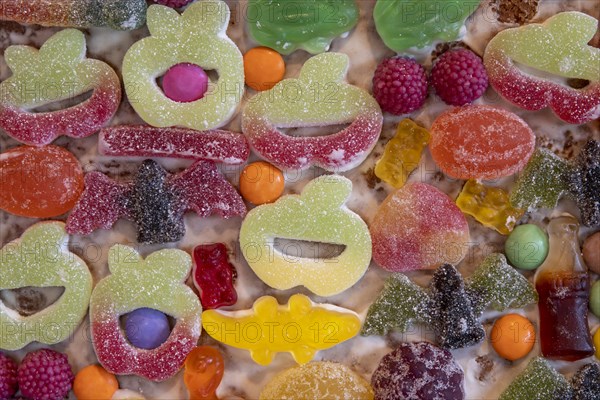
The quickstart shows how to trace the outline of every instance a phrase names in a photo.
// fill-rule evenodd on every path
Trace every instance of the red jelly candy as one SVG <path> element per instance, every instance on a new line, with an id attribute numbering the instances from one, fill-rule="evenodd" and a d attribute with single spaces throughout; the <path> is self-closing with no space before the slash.
<path id="1" fill-rule="evenodd" d="M 226 245 L 220 243 L 214 244 L 200 245 L 195 248 L 193 253 L 194 263 L 194 267 L 192 275 L 194 284 L 200 292 L 200 299 L 204 309 L 214 309 L 235 304 L 237 300 L 237 293 L 234 286 L 235 267 L 229 262 Z"/>
<path id="2" fill-rule="evenodd" d="M 508 111 L 488 106 L 466 106 L 452 109 L 441 114 L 432 124 L 431 131 L 430 151 L 435 162 L 446 175 L 458 179 L 484 179 L 489 180 L 511 175 L 522 169 L 530 158 L 535 148 L 535 134 L 523 120 L 514 114 Z"/>
<path id="3" fill-rule="evenodd" d="M 48 146 L 40 148 L 26 146 L 22 146 L 6 151 L 0 155 L 0 208 L 13 214 L 34 218 L 49 218 L 63 214 L 73 208 L 83 189 L 83 172 L 78 160 L 68 151 L 58 146 Z"/>

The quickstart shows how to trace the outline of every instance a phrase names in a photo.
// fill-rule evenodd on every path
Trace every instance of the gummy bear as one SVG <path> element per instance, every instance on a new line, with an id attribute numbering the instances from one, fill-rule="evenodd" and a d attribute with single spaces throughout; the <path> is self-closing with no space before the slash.
<path id="1" fill-rule="evenodd" d="M 197 246 L 193 251 L 194 265 L 192 276 L 194 284 L 200 292 L 200 298 L 204 309 L 212 309 L 235 304 L 237 300 L 237 293 L 233 284 L 236 273 L 235 267 L 229 262 L 226 245 L 220 243 L 204 245 Z"/>
<path id="2" fill-rule="evenodd" d="M 222 379 L 224 372 L 224 361 L 222 355 L 216 348 L 208 346 L 200 346 L 193 349 L 186 358 L 185 363 L 184 382 L 190 394 L 190 400 L 217 400 L 216 391 Z"/>
<path id="3" fill-rule="evenodd" d="M 572 398 L 573 392 L 569 382 L 548 363 L 544 358 L 537 357 L 530 361 L 526 368 L 508 387 L 500 396 L 499 400 L 529 400 L 568 399 Z"/>
<path id="4" fill-rule="evenodd" d="M 225 218 L 246 214 L 246 207 L 242 199 L 232 186 L 219 172 L 214 163 L 207 161 L 198 161 L 186 170 L 178 174 L 169 174 L 155 161 L 147 160 L 142 163 L 133 182 L 123 183 L 116 182 L 98 172 L 88 173 L 85 178 L 85 191 L 67 221 L 67 232 L 74 234 L 89 234 L 99 228 L 109 229 L 119 218 L 124 217 L 136 223 L 138 230 L 138 242 L 143 243 L 161 243 L 181 240 L 185 232 L 183 216 L 186 211 L 192 210 L 202 217 L 206 217 L 213 213 L 217 213 Z"/>
<path id="5" fill-rule="evenodd" d="M 572 378 L 571 383 L 574 395 L 572 400 L 597 400 L 600 393 L 600 365 L 597 363 L 590 363 L 581 367 Z"/>
<path id="6" fill-rule="evenodd" d="M 202 315 L 203 327 L 210 336 L 219 341 L 234 347 L 248 350 L 253 360 L 259 364 L 264 365 L 271 363 L 274 355 L 279 352 L 289 352 L 300 365 L 311 360 L 317 351 L 329 348 L 354 337 L 360 329 L 360 320 L 357 314 L 349 310 L 331 305 L 314 304 L 307 296 L 296 294 L 289 299 L 287 306 L 280 306 L 274 297 L 264 296 L 255 301 L 253 308 L 242 313 L 236 312 L 221 312 L 214 310 L 204 311 Z"/>
<path id="7" fill-rule="evenodd" d="M 404 119 L 398 125 L 396 135 L 386 144 L 382 158 L 377 161 L 374 171 L 376 176 L 396 188 L 402 187 L 406 182 L 409 176 L 417 167 L 419 163 L 423 149 L 427 146 L 430 138 L 429 132 L 425 129 L 420 127 L 409 119 Z"/>
<path id="8" fill-rule="evenodd" d="M 573 164 L 574 173 L 571 177 L 570 184 L 570 188 L 580 210 L 582 223 L 587 226 L 600 226 L 600 141 L 596 140 L 589 140 L 577 157 Z"/>
<path id="9" fill-rule="evenodd" d="M 461 192 L 456 200 L 456 204 L 460 208 L 462 212 L 472 216 L 483 225 L 494 229 L 503 235 L 507 235 L 513 230 L 518 219 L 524 214 L 523 210 L 512 207 L 509 200 L 509 194 L 500 188 L 486 186 L 481 183 L 474 180 L 468 180 L 463 187 Z"/>

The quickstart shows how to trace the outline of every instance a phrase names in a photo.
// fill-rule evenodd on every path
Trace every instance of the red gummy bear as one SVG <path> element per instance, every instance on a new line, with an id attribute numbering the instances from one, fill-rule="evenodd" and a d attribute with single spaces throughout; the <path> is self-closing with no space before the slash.
<path id="1" fill-rule="evenodd" d="M 194 267 L 192 275 L 194 284 L 200 292 L 200 298 L 203 308 L 208 309 L 215 309 L 224 306 L 234 305 L 237 301 L 237 293 L 233 284 L 235 276 L 235 267 L 228 261 L 227 249 L 225 245 L 221 243 L 200 245 L 195 248 L 193 253 L 194 263 Z"/>

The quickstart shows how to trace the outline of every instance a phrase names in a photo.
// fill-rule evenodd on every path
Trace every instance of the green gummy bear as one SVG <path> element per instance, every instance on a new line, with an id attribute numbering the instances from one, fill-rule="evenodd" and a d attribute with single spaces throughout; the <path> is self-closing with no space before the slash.
<path id="1" fill-rule="evenodd" d="M 64 223 L 52 221 L 38 223 L 27 229 L 20 238 L 6 245 L 0 252 L 0 290 L 13 289 L 25 287 L 64 287 L 64 292 L 58 300 L 47 308 L 27 317 L 22 316 L 15 311 L 3 305 L 0 309 L 0 324 L 2 328 L 0 336 L 0 349 L 17 350 L 34 341 L 50 345 L 62 342 L 72 335 L 86 314 L 92 289 L 92 276 L 85 262 L 73 253 L 68 251 L 68 243 L 69 237 L 66 232 Z"/>
<path id="2" fill-rule="evenodd" d="M 271 48 L 282 54 L 287 55 L 298 49 L 303 49 L 312 54 L 322 53 L 328 50 L 333 39 L 349 31 L 358 23 L 359 11 L 355 0 L 298 0 L 293 2 L 278 0 L 250 0 L 248 4 L 248 23 L 249 31 L 254 40 L 260 44 Z"/>
<path id="3" fill-rule="evenodd" d="M 563 400 L 572 398 L 572 389 L 567 380 L 551 366 L 544 358 L 536 357 L 530 362 L 526 368 L 509 386 L 501 395 L 499 400 Z"/>

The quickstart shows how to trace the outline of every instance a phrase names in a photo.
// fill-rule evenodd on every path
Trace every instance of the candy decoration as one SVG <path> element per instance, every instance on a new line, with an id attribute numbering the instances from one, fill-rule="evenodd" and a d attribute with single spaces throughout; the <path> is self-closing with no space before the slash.
<path id="1" fill-rule="evenodd" d="M 315 304 L 307 297 L 298 293 L 290 298 L 287 305 L 280 306 L 274 297 L 264 296 L 255 301 L 253 309 L 239 312 L 221 312 L 214 310 L 203 311 L 202 317 L 204 330 L 213 338 L 230 346 L 248 350 L 253 360 L 261 365 L 268 365 L 272 360 L 274 355 L 279 352 L 289 352 L 300 365 L 310 361 L 318 350 L 324 350 L 354 337 L 360 329 L 360 320 L 355 312 L 328 304 L 323 305 Z"/>
<path id="2" fill-rule="evenodd" d="M 590 309 L 595 316 L 599 318 L 600 318 L 600 281 L 596 281 L 592 287 L 591 289 L 590 296 Z"/>
<path id="3" fill-rule="evenodd" d="M 359 11 L 355 0 L 324 1 L 320 0 L 304 0 L 291 6 L 287 2 L 266 0 L 249 0 L 248 9 L 255 18 L 248 18 L 248 25 L 250 34 L 254 40 L 260 44 L 274 49 L 282 54 L 287 55 L 298 49 L 302 49 L 312 54 L 322 53 L 328 50 L 333 39 L 350 31 L 358 23 Z"/>
<path id="4" fill-rule="evenodd" d="M 242 223 L 239 240 L 242 252 L 249 265 L 261 280 L 273 288 L 284 290 L 301 285 L 320 296 L 331 296 L 342 292 L 352 286 L 362 277 L 369 265 L 371 257 L 371 242 L 367 225 L 359 216 L 344 206 L 352 191 L 352 182 L 346 178 L 335 175 L 326 175 L 316 178 L 307 184 L 300 195 L 290 195 L 284 196 L 274 203 L 260 206 L 250 211 Z M 281 238 L 331 244 L 344 245 L 345 249 L 339 256 L 332 258 L 321 258 L 316 256 L 290 257 L 274 247 L 275 238 Z"/>
<path id="5" fill-rule="evenodd" d="M 446 175 L 458 179 L 484 179 L 489 180 L 511 175 L 523 168 L 534 151 L 535 145 L 535 136 L 527 123 L 511 112 L 501 109 L 488 106 L 478 105 L 454 108 L 441 114 L 432 124 L 431 133 L 430 151 L 435 162 Z"/>
<path id="6" fill-rule="evenodd" d="M 127 314 L 125 318 L 125 330 L 128 341 L 137 348 L 151 350 L 158 347 L 167 340 L 170 334 L 170 329 L 168 320 L 165 314 L 149 308 L 139 308 Z"/>
<path id="7" fill-rule="evenodd" d="M 28 24 L 36 24 L 44 26 L 54 26 L 83 28 L 98 27 L 107 27 L 118 30 L 130 30 L 137 29 L 143 26 L 145 21 L 147 5 L 145 0 L 115 0 L 99 2 L 95 0 L 0 0 L 0 20 L 8 20 Z"/>
<path id="8" fill-rule="evenodd" d="M 396 135 L 386 144 L 383 155 L 376 163 L 374 171 L 376 176 L 396 188 L 403 187 L 411 173 L 416 169 L 419 163 L 423 149 L 427 146 L 430 138 L 429 132 L 425 129 L 419 126 L 409 119 L 404 119 L 398 124 Z"/>
<path id="9" fill-rule="evenodd" d="M 595 400 L 600 392 L 600 364 L 592 362 L 581 367 L 572 378 L 571 383 L 574 395 L 572 399 L 579 400 Z"/>
<path id="10" fill-rule="evenodd" d="M 104 155 L 115 156 L 158 157 L 193 159 L 200 159 L 229 164 L 241 164 L 248 159 L 250 150 L 244 135 L 223 130 L 215 130 L 200 132 L 184 128 L 158 128 L 142 125 L 126 125 L 124 126 L 113 126 L 102 129 L 99 135 L 99 152 Z"/>
<path id="11" fill-rule="evenodd" d="M 173 101 L 180 102 L 192 102 L 203 98 L 208 88 L 209 79 L 208 76 L 202 68 L 192 64 L 185 63 L 178 64 L 170 68 L 165 74 L 162 81 L 162 86 L 164 94 Z"/>
<path id="12" fill-rule="evenodd" d="M 186 170 L 177 174 L 169 174 L 157 163 L 151 160 L 147 160 L 142 163 L 133 182 L 121 183 L 113 181 L 101 173 L 95 171 L 85 175 L 85 190 L 67 221 L 67 231 L 72 234 L 89 234 L 99 228 L 108 229 L 120 218 L 124 217 L 135 223 L 138 228 L 138 242 L 143 243 L 161 243 L 178 241 L 185 235 L 183 216 L 186 211 L 193 210 L 202 218 L 216 213 L 225 218 L 246 214 L 246 207 L 238 193 L 220 173 L 212 162 L 198 161 Z"/>
<path id="13" fill-rule="evenodd" d="M 470 238 L 468 224 L 463 214 L 448 196 L 434 187 L 423 183 L 411 183 L 389 195 L 380 206 L 370 226 L 370 230 L 373 241 L 373 258 L 381 267 L 394 272 L 419 269 L 433 269 L 446 262 L 457 263 L 461 261 L 468 251 Z M 430 210 L 436 210 L 435 214 Z"/>
<path id="14" fill-rule="evenodd" d="M 18 370 L 18 383 L 21 396 L 30 399 L 38 399 L 42 400 L 51 399 L 64 399 L 70 392 L 74 378 L 71 367 L 69 363 L 67 355 L 50 349 L 43 348 L 35 351 L 29 352 L 22 361 Z"/>
<path id="15" fill-rule="evenodd" d="M 509 101 L 527 110 L 539 110 L 549 106 L 558 117 L 569 123 L 580 124 L 597 118 L 600 114 L 600 49 L 592 47 L 588 44 L 597 31 L 598 21 L 592 16 L 578 12 L 563 12 L 550 17 L 542 24 L 533 24 L 505 30 L 497 34 L 486 47 L 484 62 L 489 75 L 490 82 L 496 91 Z M 566 79 L 579 79 L 588 80 L 589 84 L 583 88 L 576 89 L 549 79 L 544 79 L 524 71 L 520 65 Z"/>
<path id="16" fill-rule="evenodd" d="M 92 277 L 86 263 L 76 255 L 68 251 L 69 237 L 62 222 L 38 222 L 26 230 L 20 238 L 6 245 L 0 252 L 0 268 L 2 275 L 0 290 L 13 289 L 25 287 L 64 287 L 64 292 L 58 300 L 42 311 L 27 317 L 22 316 L 5 307 L 0 308 L 0 324 L 3 330 L 0 336 L 0 349 L 17 350 L 34 341 L 46 344 L 55 344 L 63 341 L 73 334 L 86 314 L 92 286 Z"/>
<path id="17" fill-rule="evenodd" d="M 383 111 L 389 112 L 394 115 L 399 115 L 411 113 L 421 108 L 424 104 L 426 100 L 428 92 L 428 82 L 427 73 L 424 67 L 411 58 L 399 56 L 385 59 L 377 66 L 372 80 L 373 95 Z"/>
<path id="18" fill-rule="evenodd" d="M 89 365 L 78 372 L 73 383 L 73 391 L 77 400 L 87 400 L 110 399 L 112 398 L 119 388 L 119 384 L 115 376 L 107 371 L 99 365 Z"/>
<path id="19" fill-rule="evenodd" d="M 11 46 L 6 49 L 4 55 L 7 64 L 14 74 L 0 84 L 0 92 L 5 94 L 0 101 L 0 128 L 4 129 L 9 135 L 24 143 L 39 146 L 48 144 L 61 135 L 79 138 L 90 136 L 110 120 L 118 108 L 121 98 L 121 89 L 119 78 L 111 67 L 104 62 L 86 58 L 86 43 L 83 33 L 74 29 L 68 29 L 56 33 L 38 50 L 28 46 Z M 76 106 L 52 112 L 33 112 L 34 108 L 81 95 L 92 90 L 91 97 Z"/>
<path id="20" fill-rule="evenodd" d="M 248 102 L 242 117 L 242 129 L 253 149 L 266 160 L 283 169 L 301 169 L 316 165 L 330 171 L 346 171 L 360 164 L 366 158 L 377 141 L 381 130 L 383 119 L 379 105 L 366 91 L 343 81 L 349 67 L 349 57 L 341 53 L 325 53 L 311 58 L 305 63 L 298 79 L 285 79 L 270 90 L 259 94 Z M 348 127 L 332 135 L 312 137 L 288 136 L 277 128 L 306 127 L 342 124 L 351 123 Z"/>
<path id="21" fill-rule="evenodd" d="M 188 355 L 185 362 L 184 382 L 190 394 L 190 400 L 218 400 L 215 393 L 222 379 L 224 372 L 224 361 L 222 355 L 216 348 L 208 346 L 201 346 L 193 349 Z"/>
<path id="22" fill-rule="evenodd" d="M 198 130 L 209 130 L 223 126 L 231 119 L 242 97 L 244 77 L 242 55 L 237 47 L 226 34 L 226 29 L 229 23 L 230 11 L 225 2 L 218 0 L 203 0 L 191 4 L 181 16 L 173 9 L 165 6 L 153 5 L 148 8 L 147 21 L 151 36 L 144 38 L 132 45 L 125 55 L 123 63 L 123 76 L 128 97 L 133 107 L 143 120 L 153 126 L 159 127 L 180 126 Z M 207 70 L 218 70 L 219 78 L 217 82 L 209 84 L 209 90 L 202 99 L 186 103 L 182 103 L 169 99 L 154 81 L 175 64 L 189 63 Z"/>
<path id="23" fill-rule="evenodd" d="M 186 357 L 196 344 L 201 332 L 200 319 L 201 305 L 193 291 L 184 283 L 190 272 L 192 264 L 190 256 L 186 252 L 175 249 L 165 249 L 152 253 L 144 260 L 135 249 L 124 245 L 114 245 L 109 252 L 109 267 L 111 275 L 101 280 L 95 287 L 90 300 L 90 315 L 92 342 L 99 361 L 106 370 L 117 375 L 136 375 L 154 381 L 163 381 L 175 375 L 183 364 Z M 153 350 L 138 349 L 128 342 L 119 325 L 119 317 L 141 308 L 151 308 L 164 313 L 174 318 L 176 322 L 167 341 Z"/>
<path id="24" fill-rule="evenodd" d="M 285 62 L 279 53 L 266 47 L 256 47 L 245 53 L 243 58 L 244 62 L 244 71 L 246 84 L 253 89 L 259 91 L 269 90 L 276 84 L 282 80 L 285 74 Z"/>
<path id="25" fill-rule="evenodd" d="M 483 225 L 494 229 L 504 235 L 508 235 L 514 228 L 516 223 L 524 213 L 524 211 L 513 207 L 510 203 L 509 198 L 509 194 L 501 188 L 486 186 L 479 182 L 474 180 L 468 180 L 463 187 L 461 192 L 456 200 L 456 203 L 463 213 L 470 215 Z"/>
<path id="26" fill-rule="evenodd" d="M 6 151 L 0 155 L 0 208 L 10 213 L 22 216 L 36 218 L 49 218 L 63 214 L 72 208 L 83 191 L 83 172 L 78 160 L 68 151 L 58 146 L 46 146 L 41 148 L 22 146 Z"/>
<path id="27" fill-rule="evenodd" d="M 490 341 L 495 351 L 502 357 L 510 361 L 514 361 L 524 357 L 532 350 L 535 343 L 535 329 L 530 321 L 526 318 L 518 314 L 507 314 L 496 320 L 490 334 Z"/>
<path id="28" fill-rule="evenodd" d="M 526 270 L 534 270 L 542 264 L 548 253 L 549 249 L 548 236 L 541 228 L 534 224 L 524 224 L 516 227 L 510 234 L 505 243 L 505 253 L 510 263 L 518 268 Z"/>
<path id="29" fill-rule="evenodd" d="M 570 177 L 570 186 L 571 192 L 576 201 L 581 213 L 581 220 L 584 225 L 589 226 L 600 226 L 600 140 L 589 140 L 578 155 L 573 164 L 574 172 Z"/>
<path id="30" fill-rule="evenodd" d="M 566 379 L 552 367 L 544 358 L 537 357 L 530 361 L 526 368 L 508 387 L 501 395 L 499 400 L 536 400 L 559 399 L 565 399 L 572 398 L 572 389 Z"/>
<path id="31" fill-rule="evenodd" d="M 194 285 L 200 292 L 200 299 L 204 309 L 213 309 L 225 306 L 234 305 L 237 301 L 237 293 L 234 286 L 234 279 L 237 274 L 235 268 L 229 261 L 227 247 L 222 243 L 199 245 L 194 249 L 193 254 L 194 265 L 192 276 Z"/>
<path id="32" fill-rule="evenodd" d="M 285 186 L 285 179 L 282 171 L 273 165 L 266 162 L 259 161 L 248 165 L 244 168 L 241 175 L 239 184 L 240 188 L 240 192 L 244 199 L 256 205 L 260 205 L 273 202 L 279 198 L 283 193 Z"/>

